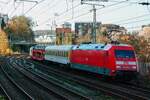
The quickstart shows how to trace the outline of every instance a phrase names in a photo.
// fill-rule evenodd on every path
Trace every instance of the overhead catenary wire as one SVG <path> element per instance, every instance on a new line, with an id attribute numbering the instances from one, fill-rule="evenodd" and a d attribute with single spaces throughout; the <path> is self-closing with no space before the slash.
<path id="1" fill-rule="evenodd" d="M 137 1 L 132 1 L 128 0 L 126 1 L 130 1 L 126 3 L 134 4 L 137 4 Z M 120 2 L 117 0 L 111 0 L 108 2 Z M 124 1 L 125 1 L 125 0 L 121 0 Z M 140 1 L 142 0 L 138 0 Z"/>
<path id="2" fill-rule="evenodd" d="M 40 16 L 44 14 L 48 11 L 50 10 L 48 9 L 53 9 L 56 5 L 60 4 L 60 0 L 57 0 L 54 4 L 46 9 L 45 11 L 45 9 L 39 13 L 38 11 L 39 15 L 37 16 L 41 15 Z M 60 13 L 59 12 L 59 16 L 61 16 L 70 11 L 73 9 L 74 9 L 80 6 L 82 4 L 78 3 L 80 4 L 74 5 L 76 6 L 72 5 L 74 7 L 69 8 L 64 11 Z M 49 19 L 48 17 L 47 21 Z M 46 21 L 47 20 L 43 21 L 46 22 Z M 48 5 L 49 6 L 50 2 Z M 42 21 L 42 23 L 43 23 L 43 22 Z"/>
<path id="3" fill-rule="evenodd" d="M 80 3 L 74 6 L 75 7 L 70 8 L 66 11 L 64 11 L 58 14 L 60 15 L 57 17 L 59 17 L 72 10 L 73 9 L 74 9 L 80 6 L 81 4 Z M 44 24 L 52 18 L 48 18 L 48 19 L 44 21 L 41 23 L 39 24 L 43 25 Z"/>
<path id="4" fill-rule="evenodd" d="M 131 21 L 127 22 L 118 24 L 119 25 L 123 25 L 129 24 L 133 23 L 131 24 L 136 23 L 146 21 L 150 21 L 150 18 L 146 19 L 142 19 L 142 20 Z"/>
<path id="5" fill-rule="evenodd" d="M 89 11 L 81 14 L 82 15 L 74 16 L 74 18 L 67 18 L 67 19 L 62 21 L 60 20 L 60 22 L 65 22 L 65 21 L 69 21 L 77 18 L 81 18 L 82 16 L 88 15 L 90 13 Z M 68 11 L 64 11 L 62 14 L 59 14 L 59 16 L 57 18 L 58 18 L 64 14 L 68 12 L 69 12 L 69 8 Z M 48 19 L 48 20 L 46 20 L 44 23 L 41 24 L 45 24 L 47 21 L 49 21 L 51 18 Z M 119 2 L 116 3 L 116 5 L 123 4 Z M 122 6 L 122 7 L 120 7 L 120 9 L 124 7 L 127 7 L 127 6 Z M 138 2 L 134 2 L 134 4 L 138 4 Z M 124 3 L 128 1 L 122 1 Z M 99 9 L 103 9 L 103 8 L 99 8 L 98 11 Z M 129 4 L 133 4 L 133 3 L 129 3 Z M 114 12 L 115 10 L 112 10 Z M 129 19 L 126 19 L 126 20 L 129 20 Z M 72 8 L 70 8 L 72 10 Z M 115 8 L 117 10 L 117 8 Z M 132 20 L 131 18 L 130 20 Z M 107 8 L 107 7 L 104 7 Z M 105 12 L 108 13 L 108 12 Z M 105 14 L 105 13 L 102 13 Z M 119 3 L 117 4 L 117 3 Z M 80 5 L 79 5 L 80 6 Z M 114 5 L 115 6 L 115 5 Z M 119 8 L 118 8 L 119 9 Z M 138 16 L 137 16 L 138 17 Z M 124 20 L 124 19 L 123 19 Z"/>
<path id="6" fill-rule="evenodd" d="M 74 9 L 80 6 L 82 4 L 80 3 L 71 8 L 61 13 L 59 13 L 59 16 L 57 18 L 72 10 L 73 9 Z M 84 13 L 80 14 L 82 15 L 75 16 L 77 17 L 67 19 L 67 21 L 75 19 L 79 17 L 81 17 L 85 15 L 91 13 L 89 11 Z M 128 1 L 130 0 L 125 0 L 127 1 L 122 1 L 114 3 L 115 4 L 108 5 L 107 9 L 109 7 L 110 7 L 123 3 L 127 2 Z M 43 25 L 44 24 L 52 18 L 48 18 L 48 19 L 42 22 L 41 24 Z M 96 9 L 99 10 L 103 8 L 98 8 L 100 9 Z M 41 15 L 41 14 L 40 13 L 40 15 Z"/>
<path id="7" fill-rule="evenodd" d="M 59 13 L 60 17 L 61 16 L 70 11 L 73 9 L 74 9 L 80 6 L 81 4 L 80 3 L 76 5 L 71 8 L 70 8 L 66 11 Z"/>
<path id="8" fill-rule="evenodd" d="M 47 4 L 48 8 L 47 9 L 43 9 L 43 11 L 38 12 L 40 11 L 36 12 L 40 14 L 36 16 L 38 17 L 42 16 L 42 15 L 47 13 L 49 10 L 50 9 L 54 8 L 60 1 L 61 0 L 57 0 L 54 4 L 50 5 L 51 2 Z"/>
<path id="9" fill-rule="evenodd" d="M 26 15 L 28 13 L 34 8 L 41 3 L 45 1 L 46 0 L 42 0 L 40 1 L 35 4 L 29 9 L 23 14 Z"/>
<path id="10" fill-rule="evenodd" d="M 107 12 L 111 13 L 115 11 L 119 10 L 126 7 L 130 6 L 134 4 L 138 4 L 141 0 L 138 1 L 133 3 L 134 2 L 130 2 L 130 0 L 125 0 L 127 1 L 119 1 L 121 2 L 115 1 L 116 2 L 121 3 L 121 4 L 129 2 L 127 5 L 119 7 L 112 9 L 109 10 L 109 11 L 101 13 L 97 13 L 97 18 L 98 17 L 100 17 L 98 15 L 102 15 L 107 13 Z"/>
<path id="11" fill-rule="evenodd" d="M 150 8 L 149 7 L 150 3 L 148 6 L 147 4 L 147 9 L 150 14 Z M 147 0 L 147 3 L 149 3 L 149 0 Z"/>
<path id="12" fill-rule="evenodd" d="M 8 4 L 9 2 L 10 1 L 4 2 L 5 1 L 0 1 L 0 3 L 4 4 Z"/>
<path id="13" fill-rule="evenodd" d="M 130 0 L 125 0 L 127 1 L 122 1 L 111 4 L 106 7 L 99 8 L 96 10 L 104 9 L 102 8 L 107 8 L 117 5 L 124 3 Z M 83 13 L 82 14 L 77 16 L 73 18 L 69 18 L 66 20 L 62 22 L 64 22 L 72 20 L 77 18 L 80 17 L 84 16 L 90 13 L 90 11 Z M 69 11 L 65 11 L 59 14 L 59 16 L 61 16 L 71 10 L 73 9 L 71 8 L 69 9 L 67 10 Z M 46 22 L 50 20 L 50 18 L 48 18 L 48 19 L 44 21 L 41 23 L 42 25 L 46 23 Z M 77 4 L 77 5 L 72 8 L 74 9 L 80 6 L 82 4 Z"/>
<path id="14" fill-rule="evenodd" d="M 7 0 L 6 2 L 2 1 L 0 1 L 0 3 L 1 5 L 2 3 L 4 7 L 3 7 L 0 5 L 1 10 L 5 11 L 4 10 L 6 11 L 7 10 L 9 9 L 5 6 L 9 6 L 7 5 L 9 4 L 11 0 Z M 6 13 L 7 15 L 7 12 Z"/>
<path id="15" fill-rule="evenodd" d="M 74 10 L 73 5 L 74 7 L 73 2 L 73 0 L 72 1 L 72 20 L 74 16 Z"/>
<path id="16" fill-rule="evenodd" d="M 66 0 L 66 8 L 67 6 L 66 10 L 67 12 L 68 8 L 68 0 Z"/>
<path id="17" fill-rule="evenodd" d="M 16 8 L 15 6 L 13 10 L 10 14 L 11 18 L 15 12 L 18 8 L 19 6 L 20 8 L 21 4 L 20 6 L 21 2 L 19 2 Z"/>
<path id="18" fill-rule="evenodd" d="M 104 7 L 99 8 L 96 10 L 101 10 L 102 9 L 112 7 L 123 3 L 128 1 L 130 0 L 125 0 L 127 1 L 122 1 L 115 3 L 109 5 Z M 77 16 L 72 19 L 73 18 L 69 18 L 63 21 L 60 22 L 64 22 L 72 20 L 86 15 L 92 12 L 89 11 L 84 13 L 83 13 Z"/>
<path id="19" fill-rule="evenodd" d="M 150 14 L 143 14 L 135 17 L 131 17 L 124 19 L 116 21 L 110 22 L 113 23 L 119 23 L 129 21 L 134 19 L 134 20 L 138 18 L 141 18 L 146 16 L 150 16 Z"/>
<path id="20" fill-rule="evenodd" d="M 108 10 L 107 12 L 97 13 L 97 18 L 99 18 L 99 16 L 103 15 L 109 12 L 109 14 L 114 12 L 115 11 L 120 10 L 129 6 L 131 6 L 131 4 L 127 4 L 129 5 L 120 6 L 122 7 L 117 7 L 113 9 Z"/>

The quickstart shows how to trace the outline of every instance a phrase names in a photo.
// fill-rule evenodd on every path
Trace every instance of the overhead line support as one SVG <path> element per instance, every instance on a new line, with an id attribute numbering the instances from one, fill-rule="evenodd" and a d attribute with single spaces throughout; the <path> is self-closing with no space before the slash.
<path id="1" fill-rule="evenodd" d="M 93 10 L 93 25 L 91 37 L 92 41 L 92 43 L 96 43 L 96 23 L 97 25 L 96 18 L 96 6 L 103 6 L 104 8 L 104 5 L 96 4 L 89 3 L 83 2 L 85 0 L 81 0 L 81 4 L 83 4 L 92 5 L 93 7 L 92 12 Z"/>

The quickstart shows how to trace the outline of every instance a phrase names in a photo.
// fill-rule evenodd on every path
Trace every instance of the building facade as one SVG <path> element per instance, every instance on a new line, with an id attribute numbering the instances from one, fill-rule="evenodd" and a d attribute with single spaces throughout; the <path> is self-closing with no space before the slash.
<path id="1" fill-rule="evenodd" d="M 71 28 L 56 28 L 56 45 L 63 45 L 68 44 L 72 44 L 72 33 Z"/>

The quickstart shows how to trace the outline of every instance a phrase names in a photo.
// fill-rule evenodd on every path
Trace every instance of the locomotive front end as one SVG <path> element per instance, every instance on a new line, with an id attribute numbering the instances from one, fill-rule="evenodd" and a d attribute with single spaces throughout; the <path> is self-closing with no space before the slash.
<path id="1" fill-rule="evenodd" d="M 130 78 L 129 77 L 131 78 L 136 76 L 138 71 L 138 65 L 135 53 L 133 48 L 129 46 L 129 47 L 127 46 L 125 47 L 121 47 L 114 50 L 115 58 L 116 72 L 116 76 L 126 77 Z"/>

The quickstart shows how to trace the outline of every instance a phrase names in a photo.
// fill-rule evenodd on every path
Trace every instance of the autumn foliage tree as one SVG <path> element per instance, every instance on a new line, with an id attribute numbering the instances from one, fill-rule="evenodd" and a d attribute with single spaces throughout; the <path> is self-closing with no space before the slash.
<path id="1" fill-rule="evenodd" d="M 7 32 L 10 40 L 10 38 L 13 40 L 18 41 L 25 40 L 23 41 L 28 41 L 32 39 L 33 39 L 33 33 L 32 29 L 33 23 L 31 19 L 27 17 L 23 16 L 16 16 L 11 19 L 10 20 L 8 23 L 8 24 L 5 29 L 5 32 Z"/>
<path id="2" fill-rule="evenodd" d="M 123 34 L 119 35 L 119 38 L 118 38 L 121 43 L 124 43 L 132 45 L 134 47 L 139 61 L 146 62 L 150 62 L 150 53 L 148 41 L 143 37 L 141 36 L 136 35 L 138 34 Z"/>

